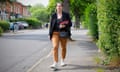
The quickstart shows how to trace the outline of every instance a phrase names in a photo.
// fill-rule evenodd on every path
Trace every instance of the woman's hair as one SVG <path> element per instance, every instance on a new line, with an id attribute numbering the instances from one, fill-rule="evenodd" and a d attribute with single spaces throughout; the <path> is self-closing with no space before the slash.
<path id="1" fill-rule="evenodd" d="M 58 3 L 59 4 L 63 7 L 63 3 L 61 2 L 57 2 L 56 5 L 56 7 Z M 55 8 L 55 13 L 57 11 Z"/>
<path id="2" fill-rule="evenodd" d="M 56 7 L 58 3 L 59 4 L 63 7 L 63 3 L 61 2 L 57 2 L 56 5 Z"/>

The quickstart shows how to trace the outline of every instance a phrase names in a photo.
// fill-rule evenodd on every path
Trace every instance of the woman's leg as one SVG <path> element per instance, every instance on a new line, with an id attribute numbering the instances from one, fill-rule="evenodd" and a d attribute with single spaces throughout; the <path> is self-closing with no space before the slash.
<path id="1" fill-rule="evenodd" d="M 57 64 L 58 60 L 58 53 L 59 41 L 59 33 L 55 32 L 54 31 L 52 38 L 53 50 L 53 56 L 54 62 L 56 62 Z"/>
<path id="2" fill-rule="evenodd" d="M 61 48 L 62 49 L 61 54 L 61 59 L 62 57 L 61 62 L 64 62 L 64 60 L 66 56 L 66 50 L 67 42 L 67 38 L 60 38 Z"/>

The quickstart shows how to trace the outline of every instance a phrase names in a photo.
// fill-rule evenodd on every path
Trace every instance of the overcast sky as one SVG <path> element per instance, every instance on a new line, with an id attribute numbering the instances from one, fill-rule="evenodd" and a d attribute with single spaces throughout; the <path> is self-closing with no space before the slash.
<path id="1" fill-rule="evenodd" d="M 32 5 L 33 7 L 33 5 L 41 3 L 42 4 L 45 6 L 47 6 L 49 1 L 50 0 L 17 0 L 20 2 L 25 5 Z"/>

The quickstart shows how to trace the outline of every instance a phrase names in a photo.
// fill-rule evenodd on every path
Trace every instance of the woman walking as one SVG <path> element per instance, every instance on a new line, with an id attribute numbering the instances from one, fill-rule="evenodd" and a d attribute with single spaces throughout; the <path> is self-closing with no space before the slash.
<path id="1" fill-rule="evenodd" d="M 63 4 L 61 3 L 57 3 L 56 6 L 56 13 L 55 13 L 51 16 L 50 27 L 49 32 L 50 38 L 52 42 L 53 48 L 53 60 L 54 60 L 53 64 L 49 67 L 53 68 L 57 68 L 58 60 L 58 52 L 59 42 L 61 46 L 61 66 L 65 66 L 66 64 L 64 62 L 66 55 L 66 51 L 67 41 L 67 37 L 68 39 L 71 34 L 70 33 L 70 28 L 72 25 L 69 14 L 64 12 L 63 11 Z M 61 33 L 62 32 L 64 33 Z"/>

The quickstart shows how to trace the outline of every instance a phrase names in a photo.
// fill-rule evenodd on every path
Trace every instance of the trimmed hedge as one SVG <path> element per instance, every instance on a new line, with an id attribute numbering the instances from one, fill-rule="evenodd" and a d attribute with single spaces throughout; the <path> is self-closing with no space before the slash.
<path id="1" fill-rule="evenodd" d="M 3 31 L 1 27 L 0 28 L 0 37 L 2 35 Z"/>
<path id="2" fill-rule="evenodd" d="M 40 28 L 42 24 L 42 23 L 35 18 L 27 18 L 24 20 L 28 23 L 29 23 L 30 26 L 35 29 L 38 28 Z"/>
<path id="3" fill-rule="evenodd" d="M 3 30 L 4 31 L 10 30 L 9 29 L 9 23 L 5 21 L 0 21 L 0 26 Z"/>
<path id="4" fill-rule="evenodd" d="M 98 23 L 97 16 L 97 11 L 96 4 L 92 3 L 94 4 L 91 4 L 86 8 L 85 13 L 85 19 L 86 27 L 88 27 L 90 35 L 94 38 L 92 39 L 98 39 L 98 26 L 97 21 Z"/>
<path id="5" fill-rule="evenodd" d="M 116 64 L 120 64 L 120 59 L 119 59 L 120 57 L 120 12 L 119 14 L 120 10 L 120 1 L 118 0 L 97 0 L 97 10 L 98 16 L 97 14 L 98 20 L 99 30 L 101 34 L 100 33 L 99 38 L 98 45 L 99 43 L 99 48 L 101 48 L 101 49 L 108 57 L 112 61 L 113 58 L 114 60 L 114 57 L 117 57 L 119 60 L 118 59 L 119 63 Z M 114 62 L 116 62 L 115 60 Z"/>

